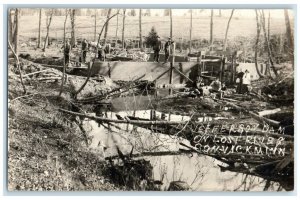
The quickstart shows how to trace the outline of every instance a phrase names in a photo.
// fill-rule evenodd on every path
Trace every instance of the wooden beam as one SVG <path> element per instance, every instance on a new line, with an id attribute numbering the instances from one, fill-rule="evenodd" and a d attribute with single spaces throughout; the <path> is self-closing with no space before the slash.
<path id="1" fill-rule="evenodd" d="M 176 70 L 174 71 L 176 71 L 185 78 L 190 81 L 193 82 L 193 80 L 192 80 L 185 75 L 178 69 L 175 67 L 172 68 Z"/>

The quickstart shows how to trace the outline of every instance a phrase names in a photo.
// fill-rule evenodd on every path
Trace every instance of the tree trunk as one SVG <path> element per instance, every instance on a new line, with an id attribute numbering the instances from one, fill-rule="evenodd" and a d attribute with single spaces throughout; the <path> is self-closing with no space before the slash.
<path id="1" fill-rule="evenodd" d="M 19 72 L 21 84 L 22 84 L 24 94 L 26 94 L 27 90 L 26 92 L 26 88 L 23 82 L 23 78 L 22 73 L 20 66 L 20 64 L 18 56 L 15 52 L 9 40 L 8 42 L 9 48 L 10 48 L 15 58 L 17 67 Z"/>
<path id="2" fill-rule="evenodd" d="M 289 47 L 290 45 L 290 50 L 292 51 L 288 52 L 288 53 L 290 57 L 290 59 L 292 63 L 293 68 L 294 70 L 294 40 L 289 18 L 288 11 L 289 10 L 285 9 L 284 12 L 286 28 L 286 34 L 288 42 Z"/>
<path id="3" fill-rule="evenodd" d="M 264 76 L 261 72 L 258 67 L 258 63 L 257 59 L 258 53 L 258 46 L 260 37 L 260 33 L 261 29 L 259 22 L 259 18 L 257 10 L 255 10 L 256 14 L 256 18 L 257 30 L 257 34 L 255 46 L 255 55 L 254 57 L 255 61 L 255 65 L 257 73 L 258 74 L 260 78 L 264 77 Z"/>
<path id="4" fill-rule="evenodd" d="M 126 13 L 126 9 L 123 9 L 123 17 L 122 32 L 122 49 L 126 48 L 125 47 L 124 32 L 125 34 L 125 23 Z"/>
<path id="5" fill-rule="evenodd" d="M 223 51 L 226 51 L 227 47 L 227 38 L 230 24 L 234 11 L 234 9 L 232 9 L 230 17 L 228 21 L 225 35 L 224 44 Z"/>
<path id="6" fill-rule="evenodd" d="M 142 9 L 139 9 L 139 40 L 140 38 L 139 44 L 141 51 L 143 49 L 142 36 L 142 21 L 141 23 L 142 19 Z"/>
<path id="7" fill-rule="evenodd" d="M 95 9 L 94 22 L 94 41 L 96 41 L 96 36 L 97 30 L 96 32 L 97 28 L 97 9 Z"/>
<path id="8" fill-rule="evenodd" d="M 53 10 L 51 10 L 50 16 L 47 16 L 46 30 L 47 28 L 46 35 L 43 49 L 44 53 L 46 49 L 46 48 L 48 45 L 49 35 L 49 31 L 52 19 L 53 14 Z"/>
<path id="9" fill-rule="evenodd" d="M 119 21 L 119 15 L 117 15 L 117 20 L 116 24 L 117 22 L 116 29 L 116 34 L 115 35 L 117 41 L 118 35 Z M 119 14 L 119 9 L 118 12 Z"/>
<path id="10" fill-rule="evenodd" d="M 210 45 L 211 47 L 209 48 L 212 48 L 213 42 L 213 16 L 214 12 L 213 14 L 213 9 L 211 9 L 211 13 L 210 28 Z"/>
<path id="11" fill-rule="evenodd" d="M 108 29 L 109 25 L 109 20 L 108 19 L 110 18 L 111 12 L 112 9 L 109 9 L 107 15 L 107 22 L 105 26 L 104 37 L 104 46 L 105 46 L 107 38 Z"/>
<path id="12" fill-rule="evenodd" d="M 62 96 L 61 95 L 63 91 L 63 87 L 65 78 L 66 65 L 66 62 L 65 53 L 64 54 L 64 60 L 63 69 L 63 73 L 61 81 L 61 86 L 60 91 L 58 96 Z M 66 23 L 68 14 L 68 10 L 66 8 L 66 11 L 64 12 L 66 12 L 64 24 L 63 43 L 64 41 L 64 50 L 65 52 L 66 45 Z"/>
<path id="13" fill-rule="evenodd" d="M 270 46 L 270 42 L 267 36 L 267 33 L 265 25 L 265 19 L 264 12 L 262 9 L 262 24 L 264 35 L 268 50 L 268 55 L 271 67 L 276 77 L 277 76 L 278 76 L 277 70 L 275 69 L 274 64 L 272 57 L 271 47 Z"/>
<path id="14" fill-rule="evenodd" d="M 172 23 L 173 25 L 172 20 L 172 9 L 169 10 L 170 18 L 170 37 L 173 41 L 173 28 Z"/>
<path id="15" fill-rule="evenodd" d="M 189 53 L 191 53 L 192 43 L 192 20 L 193 16 L 192 9 L 189 11 L 191 12 L 190 15 L 190 28 L 189 43 Z"/>
<path id="16" fill-rule="evenodd" d="M 18 54 L 18 46 L 19 40 L 18 42 L 19 27 L 19 9 L 15 9 L 15 25 L 14 40 L 14 51 L 17 56 Z"/>
<path id="17" fill-rule="evenodd" d="M 12 9 L 9 9 L 8 14 L 8 41 L 9 39 L 10 43 L 13 43 L 13 26 L 12 19 L 11 15 L 12 17 L 11 10 Z"/>
<path id="18" fill-rule="evenodd" d="M 39 9 L 39 24 L 38 33 L 38 37 L 37 48 L 40 48 L 41 46 L 41 23 L 42 13 L 42 9 Z"/>
<path id="19" fill-rule="evenodd" d="M 75 23 L 75 11 L 77 10 L 73 9 L 70 9 L 70 13 L 71 25 L 71 46 L 74 47 L 76 46 L 76 41 L 75 28 L 76 30 Z"/>

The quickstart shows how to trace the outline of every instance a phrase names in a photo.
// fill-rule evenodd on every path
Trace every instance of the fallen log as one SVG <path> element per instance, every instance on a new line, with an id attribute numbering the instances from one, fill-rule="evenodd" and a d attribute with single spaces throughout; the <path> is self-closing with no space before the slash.
<path id="1" fill-rule="evenodd" d="M 49 70 L 51 69 L 44 69 L 46 70 L 42 70 L 30 73 L 23 75 L 23 77 L 24 77 L 36 74 L 48 71 Z"/>
<path id="2" fill-rule="evenodd" d="M 275 108 L 277 109 L 270 110 L 266 110 L 258 112 L 258 115 L 261 116 L 269 115 L 274 114 L 281 111 L 281 109 L 279 108 Z"/>
<path id="3" fill-rule="evenodd" d="M 72 115 L 83 117 L 97 121 L 104 122 L 119 123 L 123 123 L 127 124 L 129 123 L 135 125 L 174 125 L 185 124 L 188 122 L 186 121 L 155 121 L 157 120 L 151 121 L 133 120 L 123 120 L 113 119 L 101 117 L 97 117 L 92 115 L 75 112 L 59 108 L 58 110 L 65 113 Z M 191 123 L 196 124 L 206 124 L 210 123 L 211 125 L 212 121 L 206 122 L 198 122 L 194 121 Z M 215 120 L 217 121 L 213 121 L 214 123 L 218 123 L 220 124 L 224 123 L 224 120 Z"/>
<path id="4" fill-rule="evenodd" d="M 248 110 L 236 105 L 235 104 L 231 102 L 225 101 L 226 105 L 234 108 L 240 111 L 246 112 L 247 113 L 255 119 L 261 122 L 266 123 L 270 125 L 278 127 L 280 123 L 280 122 L 266 118 L 262 116 L 260 116 L 251 111 L 248 111 Z"/>
<path id="5" fill-rule="evenodd" d="M 46 80 L 59 80 L 62 78 L 58 77 L 46 77 L 42 78 L 37 78 L 35 79 L 41 81 Z"/>
<path id="6" fill-rule="evenodd" d="M 129 157 L 134 158 L 132 157 L 136 157 L 153 156 L 162 156 L 179 155 L 190 154 L 194 152 L 191 150 L 178 149 L 180 150 L 178 151 L 169 151 L 153 152 L 145 152 L 129 155 L 127 156 Z M 105 160 L 108 160 L 117 158 L 121 157 L 119 155 L 115 155 L 115 156 L 106 157 Z M 124 155 L 126 156 L 128 155 Z"/>
<path id="7" fill-rule="evenodd" d="M 174 125 L 179 124 L 184 124 L 187 122 L 185 121 L 149 121 L 131 120 L 124 120 L 112 119 L 100 117 L 96 117 L 91 115 L 79 113 L 78 112 L 74 112 L 66 110 L 60 108 L 59 111 L 73 115 L 74 115 L 91 119 L 97 121 L 104 122 L 121 123 L 128 123 L 138 125 L 159 125 L 170 124 Z"/>

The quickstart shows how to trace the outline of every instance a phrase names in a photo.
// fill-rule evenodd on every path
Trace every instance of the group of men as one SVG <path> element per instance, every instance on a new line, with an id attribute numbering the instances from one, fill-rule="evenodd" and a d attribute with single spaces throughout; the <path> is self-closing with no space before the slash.
<path id="1" fill-rule="evenodd" d="M 86 63 L 87 52 L 89 51 L 89 47 L 90 45 L 86 39 L 82 39 L 84 40 L 81 43 L 81 55 L 79 57 L 79 63 Z M 69 38 L 66 42 L 65 46 L 63 46 L 64 50 L 65 65 L 68 66 L 70 62 L 70 55 L 72 48 Z M 101 46 L 98 50 L 97 55 L 98 53 L 98 59 L 103 60 L 104 60 L 105 56 L 105 52 L 103 48 Z M 75 45 L 74 46 L 75 48 Z"/>
<path id="2" fill-rule="evenodd" d="M 195 98 L 196 97 L 206 96 L 209 95 L 213 94 L 213 98 L 216 98 L 217 96 L 220 98 L 222 98 L 224 92 L 227 88 L 224 82 L 222 84 L 218 77 L 208 85 L 205 85 L 204 81 L 203 80 L 199 75 L 196 79 L 192 88 L 193 88 L 191 92 L 190 91 L 190 96 Z"/>
<path id="3" fill-rule="evenodd" d="M 190 96 L 193 97 L 199 97 L 208 95 L 212 95 L 215 99 L 217 95 L 220 99 L 221 98 L 223 97 L 223 93 L 227 90 L 225 83 L 223 83 L 217 78 L 208 85 L 205 86 L 204 82 L 202 78 L 198 76 L 195 81 L 191 91 L 190 92 Z M 251 75 L 249 71 L 247 70 L 246 69 L 244 73 L 242 70 L 239 70 L 236 81 L 237 85 L 236 92 L 240 94 L 247 94 L 250 92 L 251 88 Z"/>
<path id="4" fill-rule="evenodd" d="M 240 68 L 238 74 L 237 72 L 237 77 L 236 81 L 237 85 L 237 89 L 236 92 L 240 94 L 246 94 L 250 92 L 251 76 L 249 71 L 247 70 L 246 69 L 244 73 Z"/>
<path id="5" fill-rule="evenodd" d="M 161 37 L 157 36 L 156 39 L 156 40 L 153 45 L 154 57 L 154 62 L 159 62 L 159 57 L 160 57 L 159 53 L 161 49 L 161 41 L 158 39 Z M 165 59 L 164 63 L 168 62 L 170 55 L 170 51 L 171 45 L 175 42 L 171 40 L 171 37 L 169 37 L 167 42 L 164 44 L 165 58 Z"/>

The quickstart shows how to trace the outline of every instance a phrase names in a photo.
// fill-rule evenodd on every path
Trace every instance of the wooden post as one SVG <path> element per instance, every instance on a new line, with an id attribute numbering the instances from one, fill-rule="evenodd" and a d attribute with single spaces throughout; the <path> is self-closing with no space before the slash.
<path id="1" fill-rule="evenodd" d="M 236 54 L 235 52 L 232 56 L 232 84 L 236 83 L 235 82 L 236 68 Z"/>
<path id="2" fill-rule="evenodd" d="M 179 70 L 182 74 L 180 74 L 180 84 L 182 84 L 184 79 L 184 76 L 182 75 L 183 73 L 183 70 L 182 63 L 179 63 Z"/>
<path id="3" fill-rule="evenodd" d="M 175 46 L 176 46 L 175 42 L 171 45 L 172 49 L 171 48 L 172 52 L 172 56 L 171 54 L 172 57 L 170 63 L 170 77 L 169 82 L 170 86 L 172 85 L 173 81 L 173 70 L 175 58 Z M 170 95 L 174 94 L 173 93 L 172 87 L 170 87 L 169 92 Z"/>
<path id="4" fill-rule="evenodd" d="M 220 81 L 223 82 L 224 66 L 224 55 L 222 55 L 220 69 L 221 67 L 220 77 Z"/>
<path id="5" fill-rule="evenodd" d="M 198 76 L 201 76 L 202 75 L 202 71 L 201 62 L 202 59 L 201 50 L 197 58 L 197 70 Z"/>
<path id="6" fill-rule="evenodd" d="M 110 79 L 111 77 L 111 69 L 109 61 L 108 63 L 108 75 Z"/>
<path id="7" fill-rule="evenodd" d="M 263 68 L 264 70 L 263 64 L 260 64 L 261 68 L 260 70 L 263 75 L 264 71 Z"/>

